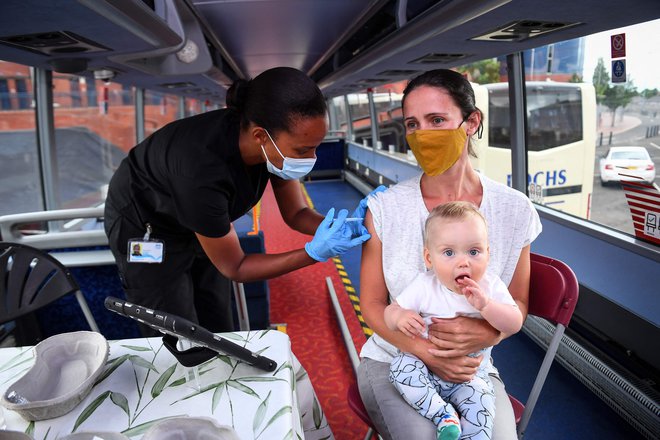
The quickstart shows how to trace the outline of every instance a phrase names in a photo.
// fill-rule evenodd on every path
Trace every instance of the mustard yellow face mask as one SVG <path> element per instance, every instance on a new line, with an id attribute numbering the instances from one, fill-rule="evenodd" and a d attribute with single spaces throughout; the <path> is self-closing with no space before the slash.
<path id="1" fill-rule="evenodd" d="M 427 175 L 431 176 L 435 176 L 442 173 L 451 167 L 460 157 L 466 144 L 467 139 L 467 135 L 464 128 L 460 128 L 452 129 L 417 130 L 405 137 L 420 166 Z"/>

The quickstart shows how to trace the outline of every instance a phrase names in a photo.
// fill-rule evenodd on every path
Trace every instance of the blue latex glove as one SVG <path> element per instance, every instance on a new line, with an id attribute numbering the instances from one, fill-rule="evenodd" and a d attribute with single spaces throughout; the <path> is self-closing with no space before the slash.
<path id="1" fill-rule="evenodd" d="M 365 217 L 368 204 L 368 199 L 375 194 L 382 191 L 386 191 L 387 187 L 383 185 L 380 185 L 372 191 L 365 197 L 360 201 L 357 207 L 351 215 L 351 218 L 361 218 L 361 221 L 352 221 L 347 223 L 351 230 L 354 237 L 363 235 L 367 233 L 367 229 L 364 226 L 364 217 Z"/>
<path id="2" fill-rule="evenodd" d="M 340 210 L 336 219 L 333 220 L 335 209 L 331 208 L 328 212 L 325 218 L 318 227 L 312 240 L 305 244 L 305 249 L 310 257 L 322 263 L 333 256 L 339 255 L 356 246 L 360 245 L 371 237 L 367 232 L 354 238 L 351 230 L 345 221 L 348 211 L 344 209 Z"/>

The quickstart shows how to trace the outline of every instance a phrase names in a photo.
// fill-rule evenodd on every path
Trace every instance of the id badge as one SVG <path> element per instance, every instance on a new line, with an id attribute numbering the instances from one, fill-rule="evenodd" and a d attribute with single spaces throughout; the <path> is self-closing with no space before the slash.
<path id="1" fill-rule="evenodd" d="M 128 262 L 135 263 L 162 263 L 164 251 L 164 243 L 159 240 L 155 240 L 145 241 L 140 238 L 136 238 L 128 241 Z"/>
<path id="2" fill-rule="evenodd" d="M 127 260 L 130 263 L 162 263 L 164 255 L 164 241 L 150 238 L 151 232 L 151 226 L 147 223 L 147 232 L 143 238 L 128 239 Z"/>

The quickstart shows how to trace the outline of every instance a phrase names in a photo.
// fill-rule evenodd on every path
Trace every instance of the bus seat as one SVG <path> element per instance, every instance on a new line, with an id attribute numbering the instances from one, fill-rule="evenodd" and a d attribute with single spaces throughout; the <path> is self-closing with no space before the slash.
<path id="1" fill-rule="evenodd" d="M 578 298 L 579 286 L 577 279 L 571 268 L 561 261 L 531 252 L 531 270 L 528 315 L 534 316 L 545 319 L 555 325 L 551 341 L 547 349 L 529 395 L 524 405 L 513 396 L 509 396 L 514 412 L 517 424 L 518 438 L 522 439 L 560 343 L 566 327 L 570 321 L 576 306 Z M 369 431 L 365 440 L 371 438 L 371 431 L 375 429 L 361 400 L 356 383 L 352 383 L 347 394 L 348 404 L 355 414 L 369 426 Z"/>
<path id="2" fill-rule="evenodd" d="M 270 324 L 270 313 L 269 288 L 267 280 L 263 280 L 245 283 L 241 283 L 243 288 L 247 309 L 246 315 L 249 319 L 249 328 L 253 330 L 256 329 L 267 329 Z M 247 229 L 243 231 L 238 231 L 239 241 L 243 250 L 246 254 L 253 253 L 265 253 L 265 244 L 263 231 L 260 231 L 256 234 L 249 234 Z M 239 309 L 240 305 L 234 296 L 231 301 L 234 303 L 234 323 L 240 323 Z"/>
<path id="3" fill-rule="evenodd" d="M 557 351 L 563 335 L 571 319 L 577 303 L 579 292 L 579 284 L 575 274 L 569 266 L 562 261 L 544 256 L 539 254 L 531 253 L 531 269 L 528 314 L 537 317 L 545 319 L 556 326 L 550 342 L 519 420 L 516 416 L 518 427 L 518 438 L 522 439 Z M 516 405 L 520 411 L 520 406 L 512 401 L 515 411 Z"/>
<path id="4" fill-rule="evenodd" d="M 305 179 L 311 179 L 336 178 L 341 176 L 344 166 L 345 144 L 342 139 L 326 139 L 316 148 L 316 153 L 317 159 L 313 169 Z"/>
<path id="5" fill-rule="evenodd" d="M 76 278 L 103 335 L 109 339 L 119 339 L 140 337 L 139 330 L 135 322 L 107 312 L 102 304 L 107 296 L 125 298 L 113 256 L 108 246 L 107 238 L 99 220 L 103 217 L 103 207 L 91 208 L 69 209 L 17 214 L 0 216 L 0 233 L 5 240 L 34 247 L 48 252 L 68 269 Z M 70 331 L 79 327 L 82 321 L 75 313 L 76 306 L 72 298 L 64 297 L 35 312 L 44 336 Z M 259 281 L 243 284 L 251 328 L 256 329 L 269 328 L 269 293 L 267 281 Z M 265 249 L 263 231 L 252 235 L 253 221 L 249 214 L 237 220 L 234 224 L 242 247 L 246 253 L 264 253 Z M 64 221 L 95 223 L 88 228 L 58 232 L 53 232 L 25 235 L 22 230 L 26 225 L 37 225 L 35 229 L 46 229 L 45 222 Z"/>
<path id="6" fill-rule="evenodd" d="M 119 339 L 139 337 L 140 333 L 135 322 L 107 312 L 103 305 L 106 296 L 125 297 L 117 272 L 114 258 L 108 246 L 108 239 L 102 226 L 103 206 L 98 207 L 55 210 L 5 215 L 0 217 L 0 232 L 4 240 L 33 247 L 48 253 L 61 263 L 76 279 L 102 334 L 109 339 Z M 65 296 L 39 309 L 35 314 L 43 337 L 78 329 L 83 325 L 81 317 L 77 313 L 73 297 Z M 48 230 L 47 223 L 62 221 L 75 225 L 68 230 L 42 233 Z M 30 234 L 25 232 L 26 227 L 41 232 Z"/>
<path id="7" fill-rule="evenodd" d="M 73 293 L 91 330 L 99 332 L 98 326 L 76 281 L 67 268 L 46 252 L 26 245 L 6 242 L 0 242 L 0 324 L 15 321 L 22 323 L 16 327 L 15 339 L 17 345 L 33 345 L 43 338 L 32 313 L 62 297 Z"/>
<path id="8" fill-rule="evenodd" d="M 141 336 L 136 321 L 125 318 L 117 314 L 108 312 L 104 305 L 104 301 L 107 296 L 113 296 L 118 298 L 125 299 L 125 294 L 123 290 L 116 266 L 113 259 L 112 264 L 105 265 L 72 267 L 68 268 L 80 285 L 82 293 L 87 299 L 90 309 L 98 324 L 101 333 L 109 340 L 135 338 Z M 75 314 L 75 305 L 71 297 L 64 297 L 39 310 L 36 314 L 45 337 L 65 332 L 73 331 L 80 323 L 80 317 Z M 76 250 L 70 250 L 73 254 Z"/>

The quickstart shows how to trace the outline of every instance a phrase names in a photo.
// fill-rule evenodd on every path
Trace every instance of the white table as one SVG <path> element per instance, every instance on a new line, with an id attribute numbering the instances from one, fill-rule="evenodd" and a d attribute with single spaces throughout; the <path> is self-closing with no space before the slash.
<path id="1" fill-rule="evenodd" d="M 260 331 L 225 333 L 221 336 L 277 361 L 278 366 L 275 372 L 265 372 L 226 356 L 220 356 L 198 367 L 198 380 L 190 379 L 191 370 L 180 365 L 167 349 L 162 346 L 161 338 L 144 338 L 110 341 L 110 355 L 105 370 L 87 397 L 69 413 L 57 418 L 35 422 L 24 421 L 16 412 L 3 409 L 8 430 L 29 432 L 35 438 L 53 438 L 73 432 L 92 431 L 121 432 L 130 438 L 140 438 L 149 427 L 163 418 L 186 415 L 212 417 L 218 424 L 232 426 L 242 440 L 253 439 L 310 439 L 333 438 L 322 411 L 319 420 L 318 402 L 306 373 L 292 354 L 288 336 L 282 332 L 266 330 Z M 33 351 L 30 347 L 0 348 L 0 389 L 3 393 L 16 380 L 29 370 L 33 363 Z M 309 415 L 310 420 L 303 422 L 300 414 Z M 305 403 L 299 408 L 299 399 Z"/>

